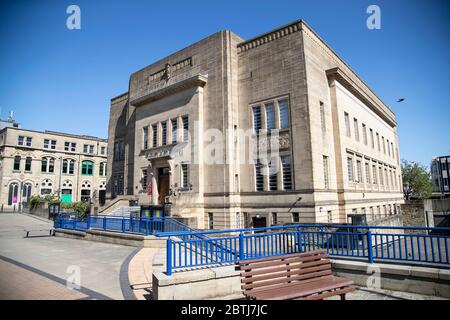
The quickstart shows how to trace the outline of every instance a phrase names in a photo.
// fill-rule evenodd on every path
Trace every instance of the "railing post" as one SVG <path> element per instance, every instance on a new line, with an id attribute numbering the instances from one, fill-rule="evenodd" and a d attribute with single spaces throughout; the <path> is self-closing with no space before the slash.
<path id="1" fill-rule="evenodd" d="M 150 219 L 146 222 L 149 223 L 150 223 L 150 231 L 149 229 L 150 234 L 153 234 L 154 228 L 153 223 L 154 225 L 153 219 L 149 218 Z"/>
<path id="2" fill-rule="evenodd" d="M 242 231 L 239 235 L 239 259 L 240 261 L 244 260 L 244 234 Z"/>
<path id="3" fill-rule="evenodd" d="M 106 216 L 104 216 L 103 221 L 103 229 L 106 230 Z"/>
<path id="4" fill-rule="evenodd" d="M 88 214 L 87 219 L 87 227 L 86 227 L 88 231 L 90 229 L 91 221 L 91 216 L 92 215 Z"/>
<path id="5" fill-rule="evenodd" d="M 76 217 L 73 221 L 73 230 L 76 230 Z"/>
<path id="6" fill-rule="evenodd" d="M 122 223 L 121 221 L 122 224 L 121 225 L 122 233 L 126 232 L 125 231 L 125 219 L 126 218 L 122 217 Z"/>
<path id="7" fill-rule="evenodd" d="M 298 252 L 302 252 L 302 232 L 300 227 L 297 228 L 298 244 Z"/>
<path id="8" fill-rule="evenodd" d="M 169 276 L 173 275 L 172 274 L 172 240 L 169 235 L 167 240 L 167 244 L 166 255 L 167 253 L 166 260 L 166 274 Z"/>
<path id="9" fill-rule="evenodd" d="M 369 263 L 373 263 L 374 262 L 373 257 L 372 238 L 372 234 L 370 230 L 370 228 L 367 232 L 367 237 L 368 255 L 368 261 Z"/>
<path id="10" fill-rule="evenodd" d="M 145 233 L 147 237 L 149 234 L 149 225 L 148 221 L 149 222 L 147 218 L 145 221 Z"/>

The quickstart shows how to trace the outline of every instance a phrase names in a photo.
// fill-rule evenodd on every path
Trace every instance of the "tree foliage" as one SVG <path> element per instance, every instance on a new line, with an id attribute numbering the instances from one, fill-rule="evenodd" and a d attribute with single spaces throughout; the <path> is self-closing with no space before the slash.
<path id="1" fill-rule="evenodd" d="M 420 163 L 414 162 L 410 162 L 406 160 L 402 160 L 401 167 L 402 173 L 403 187 L 403 191 L 405 199 L 408 200 L 412 197 L 422 198 L 427 198 L 432 194 L 433 187 L 430 175 L 425 166 L 421 165 Z"/>

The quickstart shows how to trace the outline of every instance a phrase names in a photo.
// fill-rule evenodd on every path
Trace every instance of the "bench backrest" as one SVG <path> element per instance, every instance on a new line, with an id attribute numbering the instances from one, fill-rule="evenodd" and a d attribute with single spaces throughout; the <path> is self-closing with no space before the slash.
<path id="1" fill-rule="evenodd" d="M 246 260 L 238 262 L 236 269 L 240 271 L 242 288 L 245 292 L 251 290 L 265 290 L 275 286 L 285 285 L 293 283 L 313 281 L 319 277 L 326 277 L 332 275 L 331 268 L 331 263 L 326 254 L 319 250 L 307 252 L 252 260 Z"/>

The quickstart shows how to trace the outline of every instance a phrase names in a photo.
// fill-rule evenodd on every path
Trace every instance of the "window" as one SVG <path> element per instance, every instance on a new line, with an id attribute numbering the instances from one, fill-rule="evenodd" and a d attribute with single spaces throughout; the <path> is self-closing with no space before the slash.
<path id="1" fill-rule="evenodd" d="M 147 190 L 148 176 L 148 170 L 146 169 L 142 169 L 142 188 L 143 190 Z"/>
<path id="2" fill-rule="evenodd" d="M 106 169 L 107 163 L 105 162 L 101 162 L 99 166 L 99 175 L 102 176 L 106 176 Z"/>
<path id="3" fill-rule="evenodd" d="M 44 143 L 43 148 L 48 149 L 50 149 L 55 150 L 56 148 L 56 140 L 44 139 Z"/>
<path id="4" fill-rule="evenodd" d="M 374 148 L 374 140 L 373 131 L 374 130 L 370 129 L 370 135 L 371 143 L 371 147 Z"/>
<path id="5" fill-rule="evenodd" d="M 349 120 L 349 115 L 348 113 L 344 113 L 345 126 L 346 132 L 347 137 L 351 137 L 350 125 Z"/>
<path id="6" fill-rule="evenodd" d="M 70 159 L 65 159 L 63 160 L 62 173 L 65 174 L 74 174 L 74 167 L 75 161 Z"/>
<path id="7" fill-rule="evenodd" d="M 252 108 L 253 114 L 253 126 L 255 133 L 259 133 L 259 132 L 262 128 L 261 114 L 261 110 L 260 106 L 256 106 Z"/>
<path id="8" fill-rule="evenodd" d="M 279 107 L 280 119 L 280 128 L 283 129 L 288 128 L 289 126 L 289 118 L 288 101 L 286 100 L 282 100 L 278 102 Z"/>
<path id="9" fill-rule="evenodd" d="M 386 154 L 385 139 L 386 138 L 382 137 L 382 143 L 383 149 L 383 153 Z"/>
<path id="10" fill-rule="evenodd" d="M 94 152 L 94 145 L 92 145 L 84 144 L 83 148 L 83 152 L 89 154 L 93 154 Z"/>
<path id="11" fill-rule="evenodd" d="M 18 171 L 20 170 L 20 166 L 21 158 L 20 156 L 16 156 L 15 155 L 14 160 L 13 170 Z"/>
<path id="12" fill-rule="evenodd" d="M 323 156 L 323 167 L 324 183 L 324 187 L 325 189 L 329 189 L 329 169 L 328 158 L 327 156 Z"/>
<path id="13" fill-rule="evenodd" d="M 101 149 L 101 155 L 106 155 L 107 153 L 107 148 L 104 146 L 102 146 Z"/>
<path id="14" fill-rule="evenodd" d="M 282 156 L 281 158 L 283 174 L 282 176 L 283 178 L 283 189 L 286 190 L 292 190 L 292 176 L 291 161 L 291 157 L 289 156 Z"/>
<path id="15" fill-rule="evenodd" d="M 387 187 L 389 187 L 389 183 L 387 170 L 388 169 L 384 168 L 385 176 L 385 180 L 384 180 Z"/>
<path id="16" fill-rule="evenodd" d="M 369 163 L 367 162 L 365 163 L 365 167 L 366 183 L 369 184 L 370 184 L 370 170 Z"/>
<path id="17" fill-rule="evenodd" d="M 184 116 L 183 118 L 182 116 L 183 130 L 183 141 L 186 142 L 188 141 L 189 137 L 189 121 L 188 116 Z"/>
<path id="18" fill-rule="evenodd" d="M 41 184 L 41 195 L 46 195 L 51 194 L 53 190 L 52 187 L 52 183 L 49 179 L 45 179 Z"/>
<path id="19" fill-rule="evenodd" d="M 166 145 L 167 143 L 167 121 L 166 123 L 165 121 L 161 123 L 162 143 L 162 145 Z"/>
<path id="20" fill-rule="evenodd" d="M 278 176 L 276 170 L 275 171 L 274 169 L 275 173 L 270 173 L 269 176 L 269 190 L 272 191 L 276 191 L 278 188 Z M 277 164 L 275 163 L 273 163 L 279 159 L 276 158 L 274 159 L 272 159 L 270 163 L 270 167 L 274 167 L 277 168 Z M 270 168 L 269 169 L 270 171 Z"/>
<path id="21" fill-rule="evenodd" d="M 391 156 L 390 145 L 388 138 L 386 144 L 387 142 L 387 147 L 389 158 Z"/>
<path id="22" fill-rule="evenodd" d="M 241 226 L 240 219 L 240 213 L 238 212 L 236 212 L 236 218 L 235 225 L 238 230 Z"/>
<path id="23" fill-rule="evenodd" d="M 214 213 L 210 212 L 208 214 L 208 228 L 211 229 L 209 230 L 214 229 L 214 223 L 213 214 Z"/>
<path id="24" fill-rule="evenodd" d="M 320 102 L 320 115 L 321 127 L 322 133 L 325 133 L 326 131 L 326 126 L 325 111 L 325 107 L 323 102 Z"/>
<path id="25" fill-rule="evenodd" d="M 391 143 L 391 150 L 392 158 L 395 158 L 394 147 L 392 141 Z"/>
<path id="26" fill-rule="evenodd" d="M 265 103 L 266 111 L 266 117 L 267 127 L 266 125 L 267 130 L 270 130 L 275 129 L 275 111 L 274 104 L 272 103 L 267 103 L 266 105 Z"/>
<path id="27" fill-rule="evenodd" d="M 84 175 L 93 175 L 94 169 L 94 163 L 92 161 L 88 161 L 86 160 L 82 162 L 81 174 Z"/>
<path id="28" fill-rule="evenodd" d="M 366 126 L 363 122 L 362 126 L 363 138 L 363 142 L 366 146 L 368 142 L 367 139 L 367 133 Z"/>
<path id="29" fill-rule="evenodd" d="M 327 211 L 327 215 L 328 223 L 332 223 L 333 222 L 332 211 Z"/>
<path id="30" fill-rule="evenodd" d="M 272 215 L 272 225 L 277 225 L 278 223 L 277 217 L 277 213 L 276 212 L 272 212 L 271 217 Z"/>
<path id="31" fill-rule="evenodd" d="M 359 130 L 358 121 L 355 117 L 354 119 L 354 125 L 355 137 L 356 141 L 359 141 Z"/>
<path id="32" fill-rule="evenodd" d="M 372 165 L 372 170 L 373 184 L 377 184 L 377 178 L 376 165 Z"/>
<path id="33" fill-rule="evenodd" d="M 350 157 L 348 157 L 347 160 L 348 177 L 348 181 L 351 182 L 354 180 L 353 167 L 353 159 Z"/>
<path id="34" fill-rule="evenodd" d="M 379 133 L 376 133 L 377 142 L 378 150 L 379 152 L 380 150 L 380 144 Z"/>
<path id="35" fill-rule="evenodd" d="M 32 139 L 31 137 L 19 136 L 18 137 L 18 145 L 23 146 L 31 147 L 32 145 Z"/>
<path id="36" fill-rule="evenodd" d="M 144 150 L 148 149 L 148 127 L 144 127 L 143 130 L 143 148 Z"/>
<path id="37" fill-rule="evenodd" d="M 124 146 L 124 142 L 122 141 L 117 141 L 119 142 L 115 142 L 114 147 L 114 160 L 123 160 L 124 158 L 125 153 Z"/>
<path id="38" fill-rule="evenodd" d="M 65 142 L 64 145 L 64 150 L 67 151 L 75 152 L 76 150 L 76 143 L 72 142 Z"/>
<path id="39" fill-rule="evenodd" d="M 189 188 L 188 177 L 189 179 L 188 172 L 188 165 L 186 164 L 182 164 L 181 167 L 182 172 L 181 176 L 182 180 L 181 186 L 182 184 L 182 188 L 187 189 Z"/>
<path id="40" fill-rule="evenodd" d="M 293 223 L 297 223 L 301 222 L 299 220 L 299 214 L 298 212 L 294 212 L 293 214 L 292 212 L 292 219 Z"/>
<path id="41" fill-rule="evenodd" d="M 383 167 L 379 166 L 379 175 L 380 185 L 383 185 L 384 184 L 383 179 L 383 173 L 382 168 Z"/>
<path id="42" fill-rule="evenodd" d="M 8 201 L 8 205 L 18 204 L 19 184 L 15 182 L 14 182 L 9 185 Z"/>
<path id="43" fill-rule="evenodd" d="M 152 147 L 157 147 L 158 136 L 157 135 L 157 125 L 152 125 Z"/>
<path id="44" fill-rule="evenodd" d="M 177 119 L 171 119 L 171 144 L 175 144 L 177 141 Z"/>
<path id="45" fill-rule="evenodd" d="M 256 191 L 264 191 L 264 179 L 262 173 L 262 165 L 259 160 L 256 161 L 255 168 L 255 177 L 256 187 Z"/>
<path id="46" fill-rule="evenodd" d="M 355 182 L 361 183 L 362 181 L 361 163 L 361 162 L 362 161 L 358 160 L 356 161 L 357 177 L 357 181 Z"/>
<path id="47" fill-rule="evenodd" d="M 54 165 L 55 159 L 51 157 L 44 157 L 42 158 L 41 167 L 41 172 L 46 173 L 53 173 L 54 171 Z"/>
<path id="48" fill-rule="evenodd" d="M 27 157 L 25 163 L 25 172 L 31 172 L 32 164 L 32 159 L 31 157 Z"/>

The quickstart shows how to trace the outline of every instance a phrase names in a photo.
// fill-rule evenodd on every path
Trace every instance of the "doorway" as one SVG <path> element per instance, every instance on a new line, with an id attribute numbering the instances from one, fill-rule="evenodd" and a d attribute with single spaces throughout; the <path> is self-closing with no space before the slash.
<path id="1" fill-rule="evenodd" d="M 169 189 L 170 181 L 169 170 L 168 166 L 163 168 L 158 168 L 158 204 L 160 205 L 164 205 L 166 197 L 169 195 Z"/>
<path id="2" fill-rule="evenodd" d="M 267 227 L 267 223 L 266 218 L 265 216 L 258 216 L 260 215 L 252 217 L 252 222 L 253 228 L 263 228 Z"/>

